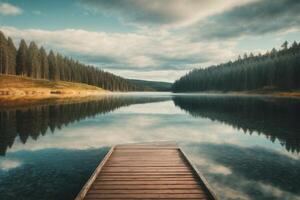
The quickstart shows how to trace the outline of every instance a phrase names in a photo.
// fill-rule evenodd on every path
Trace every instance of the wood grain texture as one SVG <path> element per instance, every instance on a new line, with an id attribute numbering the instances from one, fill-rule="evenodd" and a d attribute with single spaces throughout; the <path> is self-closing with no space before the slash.
<path id="1" fill-rule="evenodd" d="M 100 164 L 93 176 L 84 188 L 84 194 L 79 194 L 76 200 L 87 199 L 85 200 L 108 199 L 195 199 L 217 199 L 212 195 L 190 163 L 177 145 L 166 143 L 145 143 L 143 144 L 137 144 L 121 145 L 115 146 L 110 154 L 105 161 Z"/>

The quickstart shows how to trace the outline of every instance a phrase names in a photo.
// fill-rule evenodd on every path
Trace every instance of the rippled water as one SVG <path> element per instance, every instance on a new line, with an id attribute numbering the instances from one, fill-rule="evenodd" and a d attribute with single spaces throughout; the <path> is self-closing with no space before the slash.
<path id="1" fill-rule="evenodd" d="M 300 199 L 300 100 L 283 98 L 234 96 L 224 95 L 173 95 L 169 93 L 136 93 L 119 96 L 115 95 L 103 98 L 80 102 L 69 102 L 61 104 L 51 103 L 35 105 L 19 108 L 0 106 L 0 199 L 40 199 L 73 199 L 106 153 L 111 145 L 125 143 L 155 141 L 176 141 L 184 150 L 204 175 L 219 197 L 223 199 Z"/>

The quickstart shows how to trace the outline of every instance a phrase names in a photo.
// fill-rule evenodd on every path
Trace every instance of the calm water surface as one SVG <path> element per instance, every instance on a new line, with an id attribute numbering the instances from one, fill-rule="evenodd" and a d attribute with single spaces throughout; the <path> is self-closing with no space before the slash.
<path id="1" fill-rule="evenodd" d="M 128 95 L 114 96 L 82 102 L 72 102 L 61 104 L 52 103 L 18 108 L 11 108 L 0 107 L 0 200 L 22 199 L 39 200 L 43 199 L 64 200 L 73 199 L 106 153 L 111 145 L 125 143 L 155 141 L 177 141 L 204 175 L 221 199 L 286 199 L 291 200 L 300 198 L 300 100 L 281 98 L 208 95 L 174 95 L 167 93 L 137 93 Z"/>

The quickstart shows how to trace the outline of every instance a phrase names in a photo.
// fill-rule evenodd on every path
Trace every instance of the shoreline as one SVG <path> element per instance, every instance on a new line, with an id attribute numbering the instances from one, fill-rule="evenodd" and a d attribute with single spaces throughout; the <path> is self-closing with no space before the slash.
<path id="1" fill-rule="evenodd" d="M 62 89 L 53 91 L 54 90 L 44 89 L 39 89 L 31 88 L 24 90 L 12 88 L 9 88 L 4 90 L 0 88 L 0 100 L 32 100 L 53 99 L 77 98 L 86 97 L 101 96 L 111 93 L 106 91 L 84 90 L 80 90 L 78 91 L 70 89 L 66 90 Z"/>
<path id="2" fill-rule="evenodd" d="M 16 109 L 16 108 L 21 110 L 25 108 L 27 109 L 28 108 L 32 106 L 34 107 L 38 106 L 51 105 L 58 105 L 56 104 L 62 105 L 74 103 L 80 103 L 90 101 L 98 100 L 102 100 L 108 96 L 104 94 L 102 95 L 89 96 L 81 97 L 74 97 L 66 98 L 68 97 L 60 98 L 53 98 L 33 99 L 25 99 L 21 98 L 10 100 L 0 99 L 0 111 L 4 109 L 4 110 L 11 109 Z"/>
<path id="3" fill-rule="evenodd" d="M 234 93 L 245 95 L 255 95 L 268 96 L 279 97 L 296 98 L 300 98 L 300 91 L 243 91 L 239 92 L 231 92 Z"/>
<path id="4" fill-rule="evenodd" d="M 99 98 L 109 94 L 116 94 L 114 93 L 95 86 L 80 83 L 59 81 L 52 81 L 41 79 L 33 79 L 25 77 L 16 76 L 12 75 L 0 75 L 0 85 L 3 87 L 0 87 L 0 106 L 26 105 L 30 104 L 34 104 L 42 102 L 51 102 L 58 101 L 56 102 L 69 101 L 83 99 L 88 99 Z M 294 98 L 300 98 L 300 90 L 288 91 L 278 91 L 274 90 L 260 89 L 262 90 L 240 91 L 230 91 L 226 92 L 218 91 L 194 92 L 176 93 L 171 92 L 170 95 L 183 94 L 200 94 L 223 95 L 234 95 L 257 96 L 275 97 Z"/>
<path id="5" fill-rule="evenodd" d="M 30 95 L 31 96 L 27 95 L 21 96 L 23 95 L 13 96 L 9 95 L 5 96 L 0 96 L 0 108 L 7 107 L 5 108 L 14 107 L 19 107 L 32 105 L 47 104 L 59 103 L 59 104 L 63 103 L 78 102 L 93 100 L 98 99 L 102 99 L 110 93 L 96 92 L 88 92 L 84 93 L 82 92 L 75 93 L 77 92 L 75 92 L 71 94 L 66 94 L 44 95 L 40 95 L 36 96 Z"/>
<path id="6" fill-rule="evenodd" d="M 204 91 L 202 92 L 182 92 L 174 93 L 174 92 L 171 94 L 184 94 L 188 95 L 189 94 L 194 95 L 199 94 L 206 95 L 204 94 L 211 95 L 235 95 L 252 96 L 259 96 L 272 97 L 276 97 L 295 98 L 300 98 L 300 91 L 270 91 L 266 92 L 260 91 L 230 91 L 226 92 L 218 91 Z"/>

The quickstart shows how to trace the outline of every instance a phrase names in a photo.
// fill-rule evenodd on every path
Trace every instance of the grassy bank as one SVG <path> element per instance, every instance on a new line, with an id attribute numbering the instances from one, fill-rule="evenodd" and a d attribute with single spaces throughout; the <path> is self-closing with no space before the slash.
<path id="1" fill-rule="evenodd" d="M 269 87 L 263 87 L 265 88 L 255 90 L 251 90 L 243 92 L 240 93 L 248 94 L 252 94 L 267 95 L 275 96 L 290 97 L 299 97 L 300 99 L 300 90 L 291 90 L 289 91 L 285 90 L 281 90 L 277 88 Z"/>
<path id="2" fill-rule="evenodd" d="M 33 79 L 25 77 L 16 76 L 10 75 L 0 75 L 0 100 L 33 99 L 63 98 L 79 97 L 94 96 L 98 95 L 105 94 L 107 91 L 98 87 L 92 86 L 85 84 L 68 82 L 58 81 L 51 81 L 40 79 Z"/>
<path id="3" fill-rule="evenodd" d="M 225 95 L 238 95 L 255 96 L 264 96 L 283 97 L 287 97 L 296 98 L 300 98 L 300 92 L 299 90 L 289 91 L 279 91 L 281 90 L 275 91 L 256 90 L 252 90 L 248 91 L 213 91 L 191 92 L 179 93 L 182 94 L 186 94 L 184 93 L 193 94 L 200 94 Z"/>

